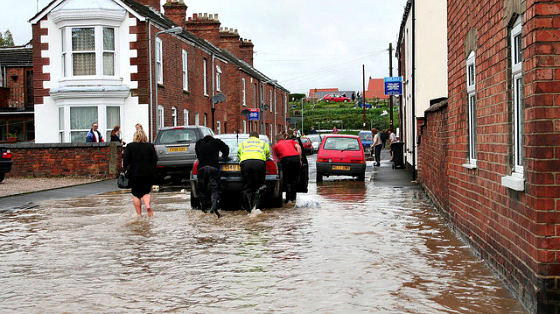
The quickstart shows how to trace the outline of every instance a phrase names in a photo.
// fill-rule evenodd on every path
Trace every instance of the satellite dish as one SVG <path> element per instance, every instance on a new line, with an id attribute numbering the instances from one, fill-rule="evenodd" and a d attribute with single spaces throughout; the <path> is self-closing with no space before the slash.
<path id="1" fill-rule="evenodd" d="M 245 109 L 241 111 L 242 114 L 246 116 L 248 116 L 250 113 L 251 112 L 247 109 Z"/>
<path id="2" fill-rule="evenodd" d="M 220 93 L 213 96 L 212 99 L 213 104 L 215 104 L 220 103 L 225 101 L 226 99 L 225 95 L 221 93 Z"/>

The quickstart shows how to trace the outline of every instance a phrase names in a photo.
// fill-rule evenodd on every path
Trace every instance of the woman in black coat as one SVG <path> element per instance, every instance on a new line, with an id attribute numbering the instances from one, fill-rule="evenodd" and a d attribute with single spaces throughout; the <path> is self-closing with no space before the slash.
<path id="1" fill-rule="evenodd" d="M 150 217 L 154 215 L 150 205 L 151 198 L 150 193 L 155 176 L 155 171 L 158 158 L 153 144 L 148 142 L 146 134 L 143 130 L 138 130 L 133 137 L 133 142 L 128 144 L 125 151 L 123 159 L 123 167 L 128 170 L 128 176 L 133 197 L 133 204 L 138 215 L 141 215 L 142 211 L 141 206 L 143 202 L 147 209 L 147 215 Z"/>

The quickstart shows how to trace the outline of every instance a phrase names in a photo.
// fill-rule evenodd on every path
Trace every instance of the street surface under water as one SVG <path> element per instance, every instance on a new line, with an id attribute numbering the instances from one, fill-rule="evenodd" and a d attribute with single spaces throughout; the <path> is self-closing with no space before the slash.
<path id="1" fill-rule="evenodd" d="M 419 188 L 380 188 L 371 183 L 331 178 L 318 185 L 310 182 L 307 197 L 318 199 L 321 208 L 294 208 L 292 202 L 282 208 L 259 211 L 250 215 L 240 211 L 225 211 L 221 219 L 190 208 L 188 191 L 162 191 L 152 193 L 156 217 L 149 219 L 135 217 L 130 194 L 119 192 L 82 198 L 46 201 L 33 208 L 0 213 L 0 312 L 7 313 L 475 313 L 527 313 L 499 281 L 444 224 Z"/>

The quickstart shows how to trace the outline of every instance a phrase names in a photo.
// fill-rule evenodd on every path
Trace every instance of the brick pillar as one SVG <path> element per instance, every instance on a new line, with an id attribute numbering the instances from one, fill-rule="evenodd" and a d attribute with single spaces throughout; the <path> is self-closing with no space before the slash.
<path id="1" fill-rule="evenodd" d="M 254 46 L 251 40 L 243 39 L 240 43 L 240 58 L 252 66 L 253 66 L 253 52 Z"/>
<path id="2" fill-rule="evenodd" d="M 218 17 L 218 14 L 209 14 L 205 13 L 203 14 L 195 14 L 186 21 L 185 25 L 188 31 L 199 37 L 207 40 L 213 44 L 219 47 L 220 37 L 220 26 L 221 24 Z"/>
<path id="3" fill-rule="evenodd" d="M 165 15 L 176 24 L 182 27 L 186 26 L 185 25 L 186 19 L 186 13 L 187 7 L 183 0 L 167 0 L 166 4 L 163 5 Z"/>

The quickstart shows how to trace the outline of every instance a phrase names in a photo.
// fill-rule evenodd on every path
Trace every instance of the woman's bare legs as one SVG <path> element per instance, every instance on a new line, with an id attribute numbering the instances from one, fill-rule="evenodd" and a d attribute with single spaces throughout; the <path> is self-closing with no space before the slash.
<path id="1" fill-rule="evenodd" d="M 135 196 L 133 196 L 133 203 L 136 211 L 138 216 L 140 216 L 142 212 L 141 209 L 141 200 Z"/>
<path id="2" fill-rule="evenodd" d="M 153 216 L 153 212 L 150 206 L 151 198 L 150 194 L 145 194 L 142 198 L 142 200 L 147 209 L 147 215 L 148 217 L 152 217 Z"/>

